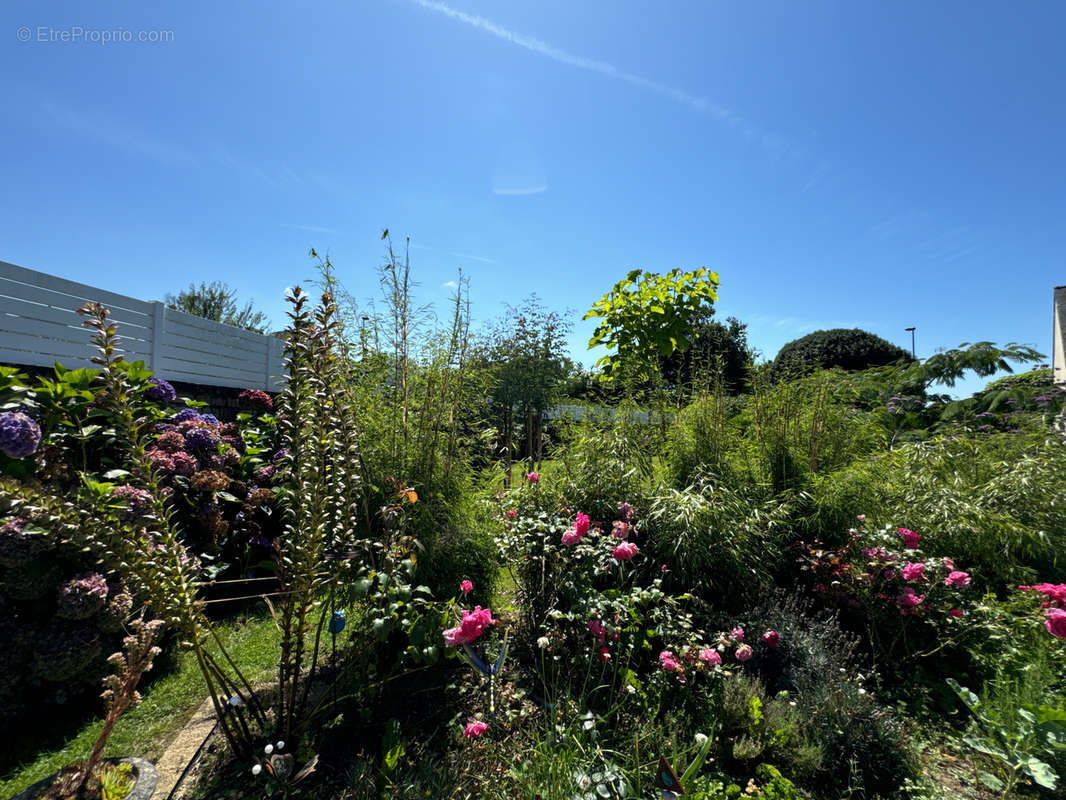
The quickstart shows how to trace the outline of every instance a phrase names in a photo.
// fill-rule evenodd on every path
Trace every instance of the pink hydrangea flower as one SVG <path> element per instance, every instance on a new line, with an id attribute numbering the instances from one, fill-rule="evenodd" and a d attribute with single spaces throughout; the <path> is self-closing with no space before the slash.
<path id="1" fill-rule="evenodd" d="M 910 549 L 918 549 L 920 536 L 913 531 L 906 528 L 902 528 L 898 528 L 898 533 L 903 540 L 905 548 Z"/>
<path id="2" fill-rule="evenodd" d="M 972 578 L 968 573 L 961 571 L 953 571 L 945 578 L 944 585 L 960 588 L 966 588 L 971 584 Z"/>
<path id="3" fill-rule="evenodd" d="M 913 581 L 922 580 L 924 571 L 925 564 L 921 562 L 913 563 L 908 561 L 902 570 L 903 579 L 909 581 Z"/>
<path id="4" fill-rule="evenodd" d="M 774 630 L 770 630 L 762 633 L 761 640 L 770 647 L 777 647 L 780 641 L 780 636 L 778 632 Z"/>
<path id="5" fill-rule="evenodd" d="M 1066 638 L 1066 610 L 1059 608 L 1050 608 L 1045 611 L 1046 618 L 1045 625 L 1048 632 L 1052 635 L 1058 638 Z"/>
<path id="6" fill-rule="evenodd" d="M 662 669 L 668 672 L 682 672 L 682 665 L 671 651 L 662 651 L 659 655 L 659 659 Z"/>
<path id="7" fill-rule="evenodd" d="M 622 561 L 626 561 L 634 557 L 639 551 L 637 545 L 631 542 L 625 541 L 612 549 L 612 556 L 617 560 Z"/>
<path id="8" fill-rule="evenodd" d="M 529 472 L 526 476 L 527 481 L 531 484 L 536 484 L 539 480 L 539 474 L 536 472 Z"/>
<path id="9" fill-rule="evenodd" d="M 466 610 L 461 610 L 462 620 L 459 627 L 443 631 L 443 636 L 447 646 L 455 646 L 471 643 L 480 637 L 486 626 L 494 625 L 490 610 L 476 606 L 473 612 Z"/>
<path id="10" fill-rule="evenodd" d="M 745 662 L 751 658 L 753 654 L 753 651 L 749 644 L 741 644 L 734 653 L 738 661 Z"/>
<path id="11" fill-rule="evenodd" d="M 709 648 L 699 649 L 699 660 L 708 666 L 720 665 L 722 661 L 720 654 L 715 649 Z"/>
<path id="12" fill-rule="evenodd" d="M 466 579 L 461 582 L 460 586 L 461 592 L 465 595 L 469 594 L 473 589 L 473 585 L 471 581 Z"/>
<path id="13" fill-rule="evenodd" d="M 480 721 L 474 721 L 465 726 L 462 735 L 467 738 L 477 738 L 484 734 L 488 729 L 488 724 Z"/>
<path id="14" fill-rule="evenodd" d="M 745 633 L 742 627 L 738 626 L 731 631 L 732 637 L 738 642 L 743 642 Z"/>

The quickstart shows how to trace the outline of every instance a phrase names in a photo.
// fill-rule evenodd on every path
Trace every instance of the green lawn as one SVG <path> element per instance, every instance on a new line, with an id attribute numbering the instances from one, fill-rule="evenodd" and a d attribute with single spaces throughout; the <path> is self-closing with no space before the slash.
<path id="1" fill-rule="evenodd" d="M 154 761 L 158 758 L 168 737 L 186 722 L 207 697 L 206 686 L 192 653 L 181 653 L 177 669 L 151 683 L 145 690 L 143 702 L 126 713 L 117 723 L 104 751 L 105 757 L 142 756 Z M 227 649 L 252 681 L 268 680 L 276 674 L 278 633 L 271 618 L 265 615 L 236 618 L 218 623 L 218 632 Z M 98 717 L 88 722 L 60 747 L 35 751 L 28 745 L 21 763 L 4 775 L 0 787 L 0 799 L 13 796 L 35 782 L 48 776 L 67 764 L 87 756 L 102 727 L 102 719 Z"/>

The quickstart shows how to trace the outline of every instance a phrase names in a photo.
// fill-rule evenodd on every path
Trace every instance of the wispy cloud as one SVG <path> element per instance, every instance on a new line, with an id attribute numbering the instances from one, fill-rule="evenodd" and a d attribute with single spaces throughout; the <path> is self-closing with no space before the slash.
<path id="1" fill-rule="evenodd" d="M 546 184 L 539 184 L 531 186 L 505 187 L 493 187 L 493 193 L 497 195 L 508 196 L 524 196 L 538 194 L 544 192 L 548 188 Z"/>
<path id="2" fill-rule="evenodd" d="M 321 226 L 283 223 L 283 226 L 291 229 L 310 232 L 329 234 L 336 234 L 339 232 L 335 229 Z"/>
<path id="3" fill-rule="evenodd" d="M 457 281 L 450 280 L 441 284 L 441 288 L 450 288 L 454 289 L 458 287 Z"/>
<path id="4" fill-rule="evenodd" d="M 563 64 L 599 74 L 610 79 L 620 81 L 667 97 L 678 103 L 702 112 L 709 112 L 724 119 L 735 116 L 729 109 L 710 103 L 705 99 L 673 86 L 623 70 L 607 62 L 570 53 L 534 37 L 516 32 L 483 17 L 458 10 L 436 0 L 411 0 L 417 5 L 484 31 L 498 38 Z"/>
<path id="5" fill-rule="evenodd" d="M 452 252 L 451 255 L 458 258 L 473 260 L 485 263 L 492 264 L 498 263 L 496 261 L 490 258 L 474 255 L 456 252 Z"/>
<path id="6" fill-rule="evenodd" d="M 170 166 L 187 167 L 196 164 L 198 160 L 187 151 L 151 136 L 131 126 L 98 114 L 86 114 L 48 99 L 42 99 L 39 104 L 43 112 L 57 125 L 85 138 L 96 139 L 119 149 L 156 160 Z"/>

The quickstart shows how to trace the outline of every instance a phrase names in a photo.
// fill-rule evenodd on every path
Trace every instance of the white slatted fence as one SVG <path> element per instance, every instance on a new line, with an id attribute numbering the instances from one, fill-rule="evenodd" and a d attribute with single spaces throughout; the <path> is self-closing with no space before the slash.
<path id="1" fill-rule="evenodd" d="M 284 382 L 283 343 L 276 337 L 254 333 L 173 310 L 158 302 L 146 302 L 0 261 L 0 363 L 50 367 L 57 361 L 69 368 L 92 367 L 90 333 L 75 310 L 89 299 L 107 305 L 118 328 L 120 347 L 128 361 L 143 360 L 160 378 L 216 386 L 277 391 Z"/>

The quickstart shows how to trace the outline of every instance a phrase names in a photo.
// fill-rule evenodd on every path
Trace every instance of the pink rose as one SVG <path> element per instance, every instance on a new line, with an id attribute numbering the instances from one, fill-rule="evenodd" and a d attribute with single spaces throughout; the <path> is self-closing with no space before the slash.
<path id="1" fill-rule="evenodd" d="M 517 509 L 511 509 L 506 512 L 506 516 L 508 519 L 512 519 L 516 518 L 517 514 Z"/>
<path id="2" fill-rule="evenodd" d="M 913 531 L 902 527 L 898 529 L 898 533 L 902 538 L 906 549 L 917 549 L 919 545 L 919 535 Z"/>
<path id="3" fill-rule="evenodd" d="M 915 563 L 907 562 L 902 571 L 903 579 L 909 581 L 915 581 L 923 578 L 925 564 L 921 562 Z"/>
<path id="4" fill-rule="evenodd" d="M 707 648 L 699 650 L 699 659 L 708 666 L 720 665 L 722 661 L 720 654 L 715 649 Z"/>
<path id="5" fill-rule="evenodd" d="M 1048 632 L 1052 635 L 1058 638 L 1066 638 L 1066 610 L 1058 608 L 1051 608 L 1046 610 L 1045 615 L 1046 615 L 1045 626 Z"/>
<path id="6" fill-rule="evenodd" d="M 473 588 L 473 583 L 469 580 L 463 580 L 460 585 L 460 588 L 463 594 L 466 595 L 470 593 Z"/>
<path id="7" fill-rule="evenodd" d="M 669 672 L 682 672 L 682 666 L 671 651 L 662 651 L 659 655 L 659 660 L 663 670 Z"/>
<path id="8" fill-rule="evenodd" d="M 964 610 L 956 608 L 955 609 L 951 609 L 948 613 L 951 617 L 956 618 L 962 618 L 964 615 Z"/>
<path id="9" fill-rule="evenodd" d="M 597 619 L 590 619 L 587 624 L 587 629 L 603 643 L 606 634 L 606 630 L 602 623 Z"/>
<path id="10" fill-rule="evenodd" d="M 473 612 L 461 610 L 462 620 L 459 627 L 443 631 L 443 636 L 447 646 L 455 646 L 471 643 L 480 637 L 485 627 L 494 624 L 490 610 L 476 606 Z"/>
<path id="11" fill-rule="evenodd" d="M 625 541 L 612 549 L 612 556 L 617 560 L 622 561 L 626 561 L 634 557 L 639 551 L 637 545 L 631 542 Z"/>
<path id="12" fill-rule="evenodd" d="M 780 639 L 779 633 L 773 630 L 769 630 L 762 634 L 761 639 L 764 643 L 771 647 L 774 647 L 778 646 Z"/>
<path id="13" fill-rule="evenodd" d="M 468 724 L 464 729 L 462 735 L 468 738 L 478 738 L 486 732 L 488 728 L 488 723 L 477 721 Z"/>
<path id="14" fill-rule="evenodd" d="M 753 654 L 752 648 L 748 644 L 743 644 L 735 650 L 735 655 L 738 661 L 745 662 L 751 658 Z"/>
<path id="15" fill-rule="evenodd" d="M 600 647 L 599 652 L 599 656 L 602 663 L 607 663 L 610 659 L 610 653 L 608 648 L 605 645 Z"/>
<path id="16" fill-rule="evenodd" d="M 944 568 L 950 572 L 955 570 L 955 565 L 953 559 L 949 557 L 943 557 L 942 561 Z"/>
<path id="17" fill-rule="evenodd" d="M 856 516 L 859 521 L 863 521 L 866 519 L 866 515 L 864 514 L 860 514 Z"/>
<path id="18" fill-rule="evenodd" d="M 738 642 L 743 642 L 745 634 L 743 628 L 738 626 L 731 631 L 732 637 Z"/>
<path id="19" fill-rule="evenodd" d="M 953 571 L 945 578 L 944 585 L 961 588 L 966 588 L 970 585 L 972 578 L 968 573 L 961 571 Z"/>
<path id="20" fill-rule="evenodd" d="M 575 530 L 571 529 L 564 533 L 561 538 L 561 542 L 563 545 L 570 546 L 577 544 L 582 538 Z"/>
<path id="21" fill-rule="evenodd" d="M 531 472 L 526 475 L 527 481 L 531 484 L 536 484 L 539 480 L 539 474 L 536 472 Z"/>
<path id="22" fill-rule="evenodd" d="M 574 528 L 579 537 L 585 536 L 588 532 L 590 528 L 590 520 L 587 514 L 582 512 L 578 512 L 575 519 Z"/>
<path id="23" fill-rule="evenodd" d="M 612 529 L 612 536 L 619 539 L 625 539 L 628 537 L 630 530 L 630 523 L 623 521 L 617 520 L 613 522 Z"/>
<path id="24" fill-rule="evenodd" d="M 904 587 L 900 595 L 896 597 L 895 602 L 902 613 L 908 615 L 916 613 L 916 608 L 925 600 L 925 595 L 918 595 L 912 587 Z"/>

